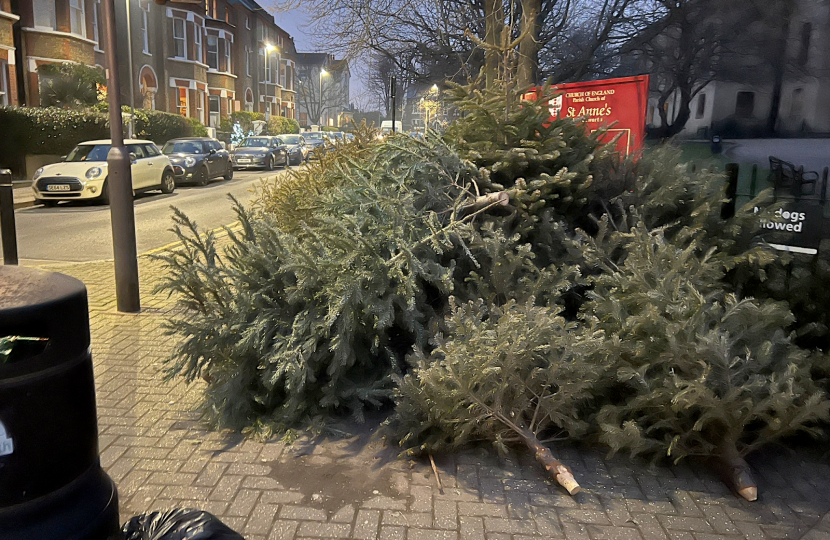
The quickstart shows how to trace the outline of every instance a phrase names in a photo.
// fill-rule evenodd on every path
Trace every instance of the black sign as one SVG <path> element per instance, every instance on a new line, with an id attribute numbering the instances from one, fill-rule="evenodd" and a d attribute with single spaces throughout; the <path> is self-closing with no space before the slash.
<path id="1" fill-rule="evenodd" d="M 772 220 L 764 219 L 760 221 L 762 237 L 773 247 L 779 250 L 811 254 L 816 254 L 820 245 L 823 216 L 823 210 L 821 206 L 804 202 L 780 202 L 775 203 L 778 207 Z M 756 213 L 760 210 L 755 208 Z"/>

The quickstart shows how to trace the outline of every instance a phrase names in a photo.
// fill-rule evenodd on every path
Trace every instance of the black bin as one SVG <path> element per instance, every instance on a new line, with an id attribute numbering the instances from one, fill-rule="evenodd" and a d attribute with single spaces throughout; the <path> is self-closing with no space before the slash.
<path id="1" fill-rule="evenodd" d="M 30 339 L 16 339 L 11 354 L 0 354 L 0 540 L 101 540 L 120 537 L 116 486 L 100 466 L 95 398 L 86 289 L 79 280 L 60 274 L 10 266 L 0 266 L 0 339 L 11 336 Z"/>

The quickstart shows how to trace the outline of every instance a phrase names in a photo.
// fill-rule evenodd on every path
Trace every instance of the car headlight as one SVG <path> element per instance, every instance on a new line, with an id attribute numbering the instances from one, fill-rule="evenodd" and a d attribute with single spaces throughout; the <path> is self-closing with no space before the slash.
<path id="1" fill-rule="evenodd" d="M 44 171 L 44 167 L 41 167 L 36 170 L 33 176 L 33 180 L 35 180 L 40 177 L 43 173 Z"/>
<path id="2" fill-rule="evenodd" d="M 264 153 L 258 153 L 257 152 L 256 157 L 264 157 L 268 154 Z"/>
<path id="3" fill-rule="evenodd" d="M 87 179 L 93 179 L 98 177 L 102 174 L 103 170 L 99 167 L 92 167 L 86 171 L 85 175 Z"/>
<path id="4" fill-rule="evenodd" d="M 184 159 L 184 163 L 186 167 L 191 167 L 195 165 L 196 163 L 196 159 L 188 156 Z"/>

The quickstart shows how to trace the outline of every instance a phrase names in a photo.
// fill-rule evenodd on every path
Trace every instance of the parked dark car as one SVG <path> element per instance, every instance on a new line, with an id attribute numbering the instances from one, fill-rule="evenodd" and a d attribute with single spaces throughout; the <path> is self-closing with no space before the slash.
<path id="1" fill-rule="evenodd" d="M 328 145 L 332 144 L 329 138 L 322 132 L 316 131 L 314 132 L 304 132 L 302 135 L 306 143 L 309 147 L 309 153 L 307 159 L 318 158 L 326 151 Z"/>
<path id="2" fill-rule="evenodd" d="M 233 177 L 233 168 L 229 154 L 222 146 L 219 141 L 211 138 L 198 137 L 173 139 L 167 142 L 162 149 L 162 153 L 168 156 L 171 162 L 177 183 L 192 182 L 200 186 L 205 186 L 214 178 L 221 177 L 230 181 Z"/>
<path id="3" fill-rule="evenodd" d="M 293 134 L 284 134 L 279 136 L 279 138 L 287 147 L 289 155 L 289 165 L 298 165 L 307 159 L 309 151 L 304 139 L 301 135 Z"/>
<path id="4" fill-rule="evenodd" d="M 231 157 L 234 168 L 263 168 L 267 170 L 272 170 L 278 165 L 288 166 L 288 152 L 287 148 L 278 137 L 266 136 L 253 136 L 247 138 L 231 152 Z"/>

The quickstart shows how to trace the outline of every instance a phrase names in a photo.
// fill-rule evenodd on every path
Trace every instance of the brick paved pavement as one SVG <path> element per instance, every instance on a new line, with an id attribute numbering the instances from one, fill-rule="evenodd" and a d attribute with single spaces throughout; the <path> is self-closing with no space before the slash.
<path id="1" fill-rule="evenodd" d="M 524 453 L 501 460 L 483 449 L 437 459 L 444 488 L 440 493 L 428 463 L 396 459 L 369 432 L 341 440 L 260 443 L 203 429 L 194 410 L 200 395 L 200 384 L 164 383 L 158 369 L 170 351 L 170 339 L 161 335 L 158 325 L 173 310 L 171 301 L 149 292 L 161 265 L 144 257 L 140 258 L 143 312 L 137 315 L 115 313 L 113 269 L 110 262 L 41 265 L 82 279 L 89 289 L 102 464 L 119 486 L 122 521 L 144 511 L 183 506 L 207 509 L 250 540 L 309 538 L 352 538 L 366 540 L 530 540 L 536 538 L 579 540 L 701 540 L 830 539 L 830 465 L 820 449 L 770 450 L 751 458 L 760 486 L 760 501 L 751 504 L 732 495 L 706 467 L 687 465 L 653 470 L 622 457 L 606 460 L 601 452 L 559 445 L 553 452 L 571 466 L 586 491 L 573 498 L 547 481 Z"/>

